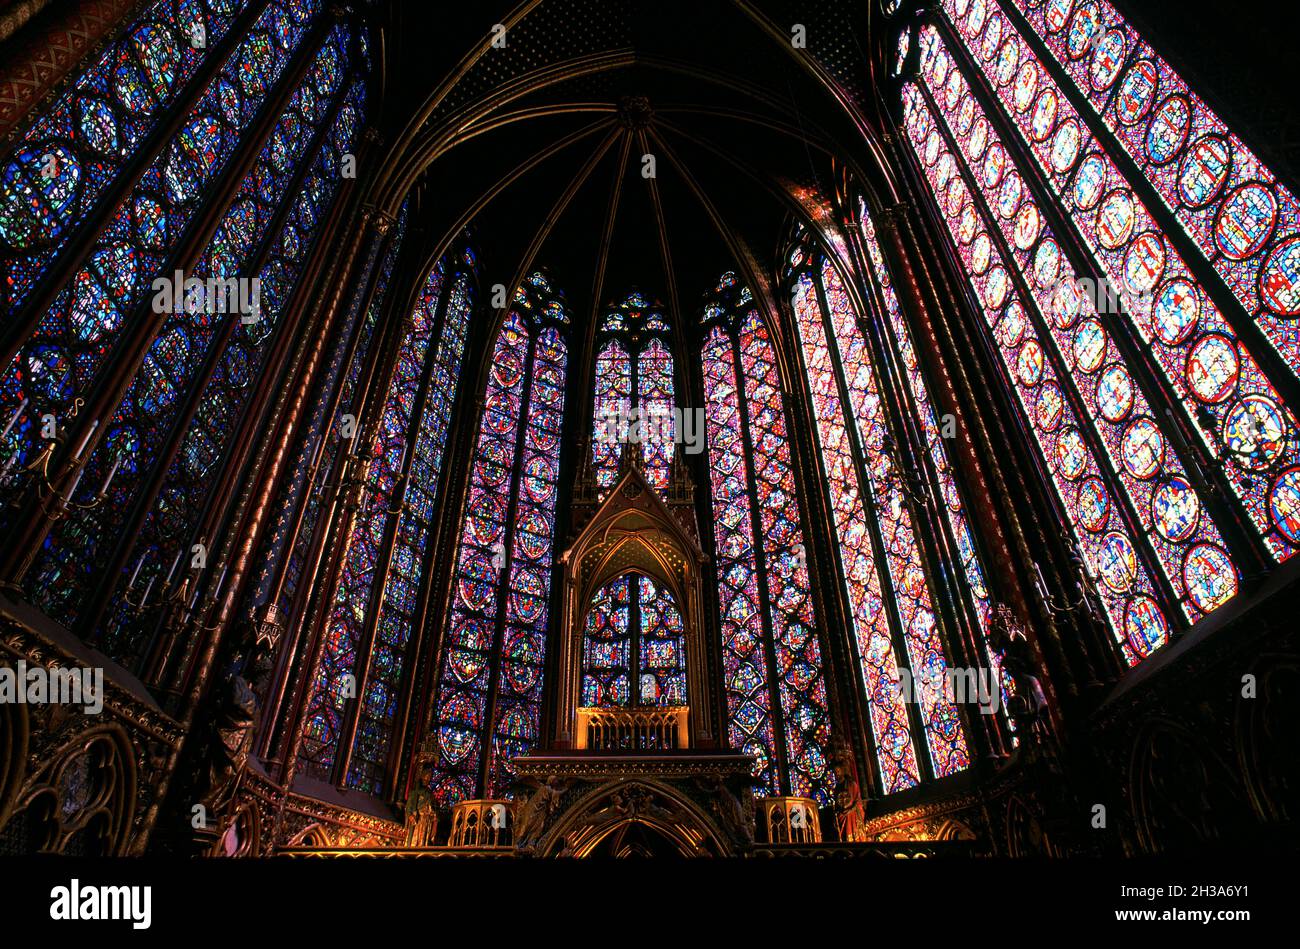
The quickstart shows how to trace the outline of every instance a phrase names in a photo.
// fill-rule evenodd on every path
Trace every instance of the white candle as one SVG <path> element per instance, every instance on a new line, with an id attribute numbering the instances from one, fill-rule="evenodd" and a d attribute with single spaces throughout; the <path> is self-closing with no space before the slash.
<path id="1" fill-rule="evenodd" d="M 78 469 L 77 474 L 66 496 L 67 500 L 71 501 L 74 497 L 80 482 L 85 473 L 85 469 L 84 466 Z"/>
<path id="2" fill-rule="evenodd" d="M 99 422 L 98 418 L 92 422 L 89 429 L 84 436 L 80 444 L 74 457 L 74 461 L 80 461 L 81 457 L 94 433 L 97 429 Z"/>
<path id="3" fill-rule="evenodd" d="M 24 398 L 20 404 L 15 410 L 4 430 L 0 435 L 0 439 L 7 437 L 29 403 L 29 398 Z"/>
<path id="4" fill-rule="evenodd" d="M 98 497 L 103 498 L 106 494 L 116 473 L 120 466 L 122 460 L 120 454 L 115 460 L 113 465 L 108 474 L 99 492 Z"/>

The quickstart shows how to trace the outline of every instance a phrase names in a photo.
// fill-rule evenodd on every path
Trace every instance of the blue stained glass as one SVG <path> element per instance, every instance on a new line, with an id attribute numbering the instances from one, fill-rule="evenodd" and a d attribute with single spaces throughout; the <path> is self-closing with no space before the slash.
<path id="1" fill-rule="evenodd" d="M 65 92 L 29 127 L 3 162 L 0 192 L 0 286 L 6 313 L 16 313 L 63 249 L 71 228 L 90 217 L 108 185 L 118 176 L 203 61 L 217 49 L 236 11 L 236 3 L 212 0 L 187 12 L 172 0 L 158 0 L 143 9 L 135 22 L 91 61 Z M 201 19 L 208 43 L 200 48 L 190 41 L 190 26 Z"/>
<path id="2" fill-rule="evenodd" d="M 247 174 L 206 248 L 187 275 L 186 292 L 173 295 L 172 308 L 160 307 L 165 316 L 163 326 L 117 411 L 112 424 L 135 423 L 144 442 L 144 452 L 153 458 L 162 454 L 173 433 L 183 393 L 189 392 L 194 378 L 214 347 L 223 347 L 237 329 L 253 342 L 263 342 L 273 326 L 251 281 L 233 279 L 252 265 L 291 178 L 282 175 L 276 203 L 262 201 L 258 181 L 274 161 L 274 136 L 261 150 L 253 169 Z M 143 485 L 143 473 L 122 473 L 119 467 L 112 487 L 120 503 L 77 512 L 50 535 L 43 559 L 36 563 L 34 577 L 62 576 L 59 584 L 42 583 L 41 606 L 70 626 L 74 625 L 132 507 L 126 503 Z M 86 485 L 103 483 L 116 464 L 108 445 L 101 445 L 86 463 Z M 278 125 L 301 124 L 300 98 L 295 92 L 281 114 Z M 294 143 L 295 164 L 317 145 L 315 135 L 302 135 Z M 336 27 L 325 43 L 346 46 L 347 29 Z M 210 278 L 231 278 L 231 284 L 200 284 Z M 220 425 L 228 426 L 237 420 L 237 413 L 230 413 Z M 311 214 L 302 223 L 309 228 L 316 222 Z M 306 190 L 288 197 L 300 202 Z M 350 148 L 351 130 L 339 129 L 346 134 Z"/>

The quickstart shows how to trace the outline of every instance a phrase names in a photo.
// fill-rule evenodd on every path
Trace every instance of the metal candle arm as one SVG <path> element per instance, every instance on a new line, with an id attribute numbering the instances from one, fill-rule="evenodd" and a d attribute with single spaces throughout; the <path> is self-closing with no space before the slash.
<path id="1" fill-rule="evenodd" d="M 1081 559 L 1072 555 L 1071 562 L 1077 572 L 1076 587 L 1078 597 L 1072 601 L 1067 597 L 1064 601 L 1060 601 L 1050 593 L 1038 561 L 1033 562 L 1035 585 L 1040 598 L 1051 615 L 1056 616 L 1072 612 L 1082 607 L 1094 620 L 1098 615 L 1089 591 L 1090 579 L 1087 574 Z"/>

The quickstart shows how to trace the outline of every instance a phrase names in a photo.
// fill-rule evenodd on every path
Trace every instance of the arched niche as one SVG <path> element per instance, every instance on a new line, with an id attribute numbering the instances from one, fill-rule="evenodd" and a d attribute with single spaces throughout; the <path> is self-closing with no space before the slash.
<path id="1" fill-rule="evenodd" d="M 585 621 L 594 596 L 610 582 L 629 575 L 646 577 L 671 597 L 682 619 L 691 747 L 713 746 L 714 697 L 706 671 L 703 637 L 702 574 L 707 560 L 693 534 L 673 512 L 637 467 L 629 467 L 568 549 L 559 557 L 563 573 L 562 604 L 559 628 L 555 712 L 555 748 L 566 749 L 575 747 L 578 711 L 582 704 L 583 649 Z"/>

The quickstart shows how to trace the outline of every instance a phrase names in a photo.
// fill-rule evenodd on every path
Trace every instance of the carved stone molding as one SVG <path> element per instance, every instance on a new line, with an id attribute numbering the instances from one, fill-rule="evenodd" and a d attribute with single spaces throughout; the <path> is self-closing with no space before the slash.
<path id="1" fill-rule="evenodd" d="M 94 822 L 95 851 L 135 855 L 144 852 L 162 792 L 184 735 L 180 724 L 162 712 L 136 681 L 109 661 L 86 649 L 76 654 L 23 624 L 6 610 L 0 613 L 0 664 L 15 664 L 21 659 L 30 668 L 103 668 L 103 709 L 94 715 L 77 706 L 54 704 L 27 706 L 24 711 L 27 744 L 20 789 L 5 809 L 4 788 L 13 776 L 0 770 L 0 826 L 36 804 L 37 808 L 21 819 L 47 822 L 54 817 L 43 810 L 49 800 L 64 801 L 85 820 L 58 818 L 41 847 L 58 851 Z"/>

